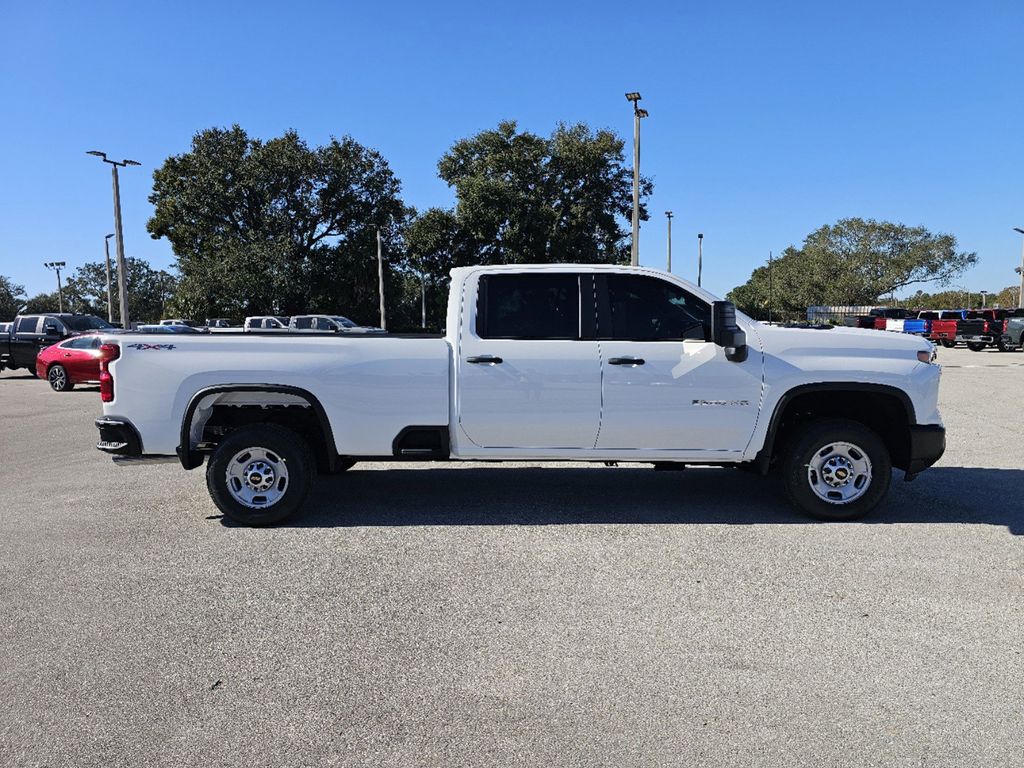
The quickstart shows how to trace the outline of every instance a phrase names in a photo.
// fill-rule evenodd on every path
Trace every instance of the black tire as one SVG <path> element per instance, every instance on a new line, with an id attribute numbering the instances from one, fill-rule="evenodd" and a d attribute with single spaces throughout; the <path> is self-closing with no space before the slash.
<path id="1" fill-rule="evenodd" d="M 48 369 L 47 376 L 48 381 L 51 387 L 54 391 L 61 392 L 70 391 L 74 386 L 70 379 L 67 371 L 61 364 L 54 364 Z"/>
<path id="2" fill-rule="evenodd" d="M 891 481 L 892 465 L 888 450 L 877 434 L 859 422 L 843 419 L 825 419 L 803 425 L 787 442 L 781 464 L 783 483 L 787 497 L 798 510 L 817 519 L 832 521 L 854 520 L 868 514 L 886 495 Z M 843 458 L 838 452 L 821 453 L 835 443 L 846 443 L 857 449 L 853 453 L 861 455 L 861 459 L 855 459 L 859 464 L 866 456 L 870 471 L 862 474 L 846 469 L 846 486 L 837 490 L 828 485 L 820 472 L 816 474 L 811 472 L 812 461 L 828 461 L 828 456 Z M 814 488 L 825 494 L 832 493 L 841 495 L 851 486 L 850 492 L 860 494 L 848 501 L 830 501 L 823 498 Z M 834 479 L 845 467 L 841 466 L 838 470 L 832 470 Z M 866 478 L 863 487 L 856 485 L 862 476 Z"/>
<path id="3" fill-rule="evenodd" d="M 977 352 L 983 351 L 988 345 L 983 342 L 967 342 L 967 347 L 970 351 Z"/>
<path id="4" fill-rule="evenodd" d="M 951 340 L 943 339 L 940 341 L 943 347 L 948 348 L 953 348 L 956 346 L 956 342 Z"/>
<path id="5" fill-rule="evenodd" d="M 208 490 L 216 506 L 231 520 L 246 526 L 265 526 L 282 522 L 296 512 L 303 503 L 311 485 L 315 464 L 308 442 L 292 431 L 274 424 L 256 424 L 242 427 L 232 432 L 220 443 L 208 462 L 206 476 Z M 279 494 L 279 499 L 265 506 L 259 506 L 258 495 L 253 498 L 258 506 L 249 506 L 235 496 L 259 492 L 240 484 L 232 491 L 229 469 L 238 473 L 240 466 L 251 460 L 244 458 L 238 460 L 239 455 L 251 449 L 262 451 L 267 458 L 264 463 L 272 470 L 269 474 L 275 484 L 267 491 L 268 495 Z M 285 481 L 283 488 L 276 487 L 281 480 Z M 262 477 L 254 472 L 252 477 Z M 283 471 L 277 469 L 283 464 Z"/>
<path id="6" fill-rule="evenodd" d="M 38 374 L 34 366 L 34 365 L 26 367 L 26 369 L 30 376 L 34 378 L 39 378 Z M 12 368 L 12 370 L 16 370 L 16 368 Z"/>
<path id="7" fill-rule="evenodd" d="M 996 346 L 999 352 L 1008 352 L 1013 350 L 1014 348 L 1010 345 L 1005 342 L 1001 338 L 996 342 Z"/>

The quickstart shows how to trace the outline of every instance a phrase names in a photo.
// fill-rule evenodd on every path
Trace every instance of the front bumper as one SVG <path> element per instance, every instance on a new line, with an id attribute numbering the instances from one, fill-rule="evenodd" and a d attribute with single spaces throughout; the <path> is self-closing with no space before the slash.
<path id="1" fill-rule="evenodd" d="M 138 432 L 128 420 L 111 417 L 100 417 L 95 420 L 95 424 L 99 431 L 99 441 L 96 446 L 97 449 L 111 455 L 137 457 L 142 455 L 142 443 Z"/>
<path id="2" fill-rule="evenodd" d="M 910 454 L 909 461 L 906 471 L 906 479 L 911 479 L 919 473 L 931 466 L 941 458 L 945 450 L 945 428 L 941 425 L 911 425 L 910 430 Z"/>

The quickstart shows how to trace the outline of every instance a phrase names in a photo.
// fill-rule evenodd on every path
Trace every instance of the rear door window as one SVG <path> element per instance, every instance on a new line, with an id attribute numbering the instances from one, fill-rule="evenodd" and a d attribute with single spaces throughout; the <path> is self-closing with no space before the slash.
<path id="1" fill-rule="evenodd" d="M 16 327 L 16 333 L 37 333 L 41 318 L 37 317 L 23 317 L 18 319 Z"/>
<path id="2" fill-rule="evenodd" d="M 507 339 L 548 339 L 575 340 L 580 338 L 580 295 L 579 276 L 574 273 L 535 273 L 531 274 L 514 274 L 484 275 L 479 280 L 476 325 L 477 334 L 482 338 Z"/>

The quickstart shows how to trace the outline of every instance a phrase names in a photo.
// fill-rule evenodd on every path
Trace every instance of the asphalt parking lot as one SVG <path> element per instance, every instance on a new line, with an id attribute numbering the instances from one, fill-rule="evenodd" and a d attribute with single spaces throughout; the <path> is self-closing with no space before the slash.
<path id="1" fill-rule="evenodd" d="M 1024 353 L 972 352 L 940 349 L 944 369 L 941 398 L 950 446 L 940 464 L 911 483 L 895 482 L 888 501 L 868 521 L 846 524 L 811 523 L 788 510 L 770 481 L 717 468 L 657 473 L 646 467 L 449 465 L 360 465 L 342 476 L 321 478 L 303 517 L 275 530 L 228 526 L 207 497 L 201 470 L 187 474 L 174 465 L 121 469 L 93 449 L 100 396 L 90 387 L 59 394 L 23 375 L 0 373 L 0 765 L 5 766 L 662 766 L 1021 766 L 1024 756 Z"/>

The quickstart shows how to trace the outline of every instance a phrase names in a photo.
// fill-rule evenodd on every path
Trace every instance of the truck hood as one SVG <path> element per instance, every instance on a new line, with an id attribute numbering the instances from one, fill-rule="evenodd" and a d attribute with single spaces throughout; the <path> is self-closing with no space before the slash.
<path id="1" fill-rule="evenodd" d="M 852 355 L 860 357 L 903 357 L 914 358 L 917 351 L 931 351 L 934 345 L 922 337 L 901 333 L 839 326 L 821 329 L 774 326 L 757 323 L 756 332 L 761 340 L 765 352 L 780 355 L 793 351 L 806 352 L 811 351 L 829 356 L 840 355 Z"/>

